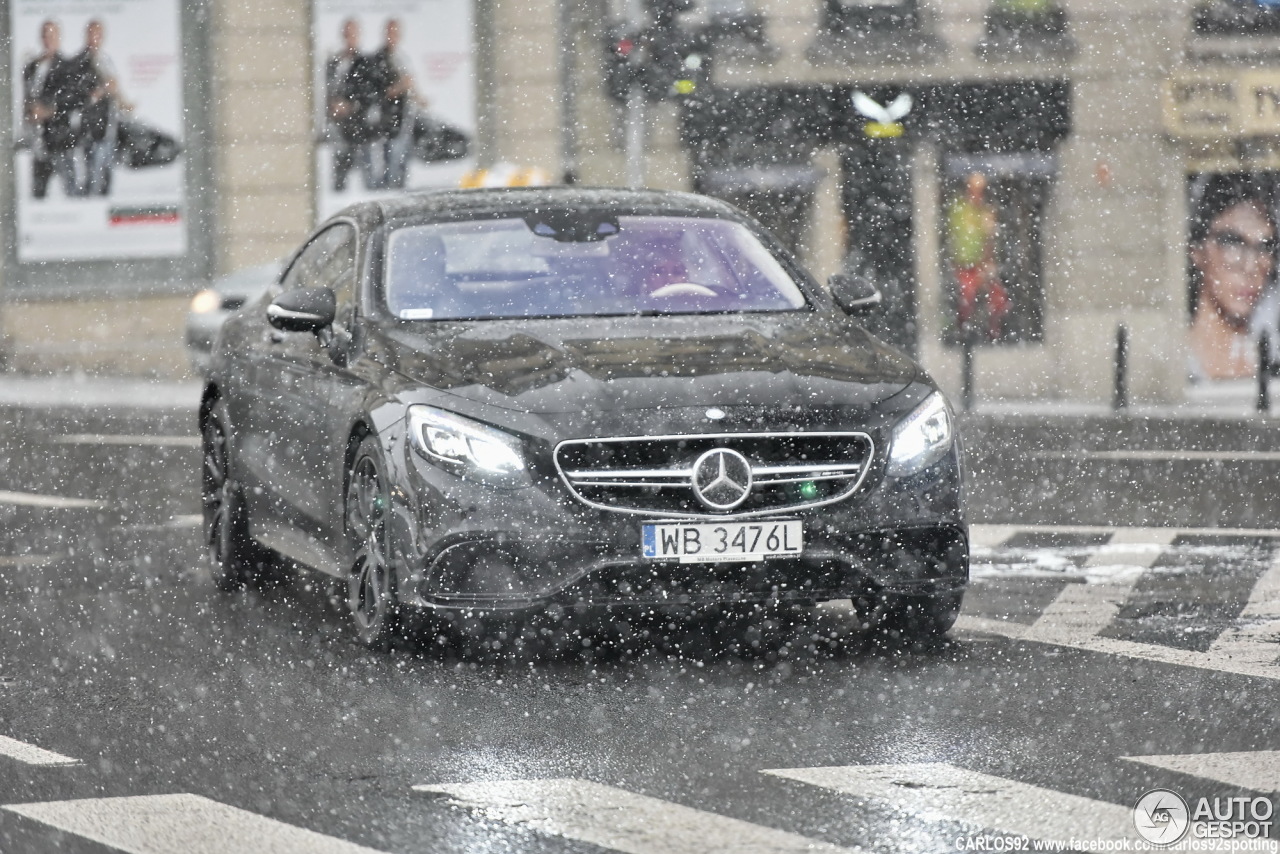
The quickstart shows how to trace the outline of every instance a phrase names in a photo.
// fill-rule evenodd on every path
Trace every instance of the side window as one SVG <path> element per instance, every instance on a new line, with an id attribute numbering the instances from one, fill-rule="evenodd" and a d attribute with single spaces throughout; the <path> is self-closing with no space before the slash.
<path id="1" fill-rule="evenodd" d="M 296 288 L 315 287 L 319 286 L 319 270 L 326 254 L 323 239 L 326 232 L 313 239 L 296 259 L 282 279 L 282 286 L 286 291 Z"/>
<path id="2" fill-rule="evenodd" d="M 326 246 L 327 252 L 320 271 L 320 286 L 331 288 L 337 297 L 338 317 L 345 322 L 349 321 L 356 302 L 356 232 L 350 225 L 340 224 L 326 231 L 321 237 Z"/>
<path id="3" fill-rule="evenodd" d="M 328 287 L 334 290 L 337 297 L 339 317 L 347 317 L 354 306 L 356 273 L 355 267 L 356 241 L 355 231 L 350 225 L 338 224 L 322 232 L 312 239 L 287 272 L 282 282 L 284 289 L 303 287 Z"/>

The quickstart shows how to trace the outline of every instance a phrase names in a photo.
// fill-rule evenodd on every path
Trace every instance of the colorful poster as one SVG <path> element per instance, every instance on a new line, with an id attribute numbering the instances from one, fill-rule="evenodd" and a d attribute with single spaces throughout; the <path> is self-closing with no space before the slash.
<path id="1" fill-rule="evenodd" d="M 945 291 L 943 327 L 947 341 L 955 345 L 967 340 L 975 344 L 992 345 L 1019 344 L 1043 340 L 1044 312 L 1042 225 L 1056 162 L 1048 155 L 1032 153 L 993 155 L 949 155 L 945 160 L 941 216 Z"/>
<path id="2" fill-rule="evenodd" d="M 183 78 L 180 20 L 181 4 L 175 0 L 11 0 L 12 68 L 12 105 L 16 142 L 14 163 L 18 260 L 23 262 L 170 257 L 184 255 L 187 249 L 184 188 L 186 167 L 183 155 Z"/>
<path id="3" fill-rule="evenodd" d="M 415 189 L 455 185 L 475 165 L 472 155 L 476 125 L 473 16 L 472 0 L 315 0 L 313 22 L 315 114 L 322 143 L 317 146 L 317 215 L 323 219 L 350 203 Z"/>
<path id="4" fill-rule="evenodd" d="M 1280 357 L 1277 324 L 1280 313 L 1280 298 L 1276 285 L 1276 255 L 1278 242 L 1277 213 L 1280 208 L 1280 172 L 1210 173 L 1192 176 L 1189 183 L 1190 216 L 1188 270 L 1188 302 L 1190 311 L 1188 373 L 1192 383 L 1256 379 L 1259 362 L 1259 338 L 1268 337 L 1272 364 Z"/>

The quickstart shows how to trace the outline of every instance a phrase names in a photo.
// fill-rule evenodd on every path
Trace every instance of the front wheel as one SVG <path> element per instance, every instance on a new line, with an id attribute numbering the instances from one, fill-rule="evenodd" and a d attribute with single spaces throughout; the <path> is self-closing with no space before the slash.
<path id="1" fill-rule="evenodd" d="M 359 446 L 349 476 L 344 510 L 346 532 L 353 560 L 348 575 L 347 602 L 360 642 L 371 649 L 382 651 L 389 649 L 398 629 L 398 609 L 387 534 L 387 519 L 389 508 L 387 482 L 376 439 L 367 436 Z"/>
<path id="2" fill-rule="evenodd" d="M 202 424 L 202 500 L 205 540 L 211 577 L 217 589 L 228 591 L 237 589 L 248 580 L 251 570 L 249 555 L 252 549 L 239 490 L 230 473 L 228 431 L 225 404 L 218 400 L 213 406 Z"/>
<path id="3" fill-rule="evenodd" d="M 952 628 L 958 617 L 964 593 L 962 589 L 927 595 L 886 594 L 880 605 L 880 617 L 875 627 L 887 635 L 908 644 L 921 643 L 928 644 L 941 638 Z"/>

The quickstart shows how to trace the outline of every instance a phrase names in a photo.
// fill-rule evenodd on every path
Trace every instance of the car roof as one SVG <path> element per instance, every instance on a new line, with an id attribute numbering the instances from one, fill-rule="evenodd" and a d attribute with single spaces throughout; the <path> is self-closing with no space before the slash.
<path id="1" fill-rule="evenodd" d="M 406 222 L 421 221 L 425 222 L 471 216 L 486 218 L 507 213 L 518 215 L 541 210 L 603 211 L 619 215 L 636 214 L 708 217 L 741 220 L 743 216 L 729 204 L 704 196 L 684 192 L 572 186 L 556 187 L 453 189 L 417 192 L 355 205 L 338 214 L 365 222 L 373 220 Z"/>

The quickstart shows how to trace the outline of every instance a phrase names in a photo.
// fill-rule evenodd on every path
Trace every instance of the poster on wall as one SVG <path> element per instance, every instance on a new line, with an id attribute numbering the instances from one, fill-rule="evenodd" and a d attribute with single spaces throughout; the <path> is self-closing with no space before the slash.
<path id="1" fill-rule="evenodd" d="M 1041 224 L 1057 162 L 1045 154 L 1026 153 L 999 155 L 954 155 L 947 157 L 942 191 L 943 261 L 945 289 L 943 328 L 947 343 L 958 344 L 966 340 L 985 345 L 1018 344 L 1042 340 L 1044 308 L 1043 268 Z"/>
<path id="2" fill-rule="evenodd" d="M 314 0 L 313 36 L 315 111 L 321 142 L 316 148 L 317 214 L 321 219 L 352 203 L 414 189 L 456 185 L 475 164 L 471 156 L 476 127 L 472 0 Z"/>
<path id="3" fill-rule="evenodd" d="M 183 97 L 180 3 L 175 0 L 10 0 L 12 102 L 16 143 L 14 157 L 17 257 L 23 262 L 173 257 L 188 250 L 184 208 Z"/>
<path id="4" fill-rule="evenodd" d="M 1259 338 L 1268 336 L 1273 362 L 1280 354 L 1280 338 L 1276 335 L 1280 313 L 1280 295 L 1276 286 L 1277 214 L 1280 209 L 1280 172 L 1204 173 L 1189 178 L 1188 283 L 1189 329 L 1188 376 L 1193 385 L 1256 378 L 1259 364 Z"/>

